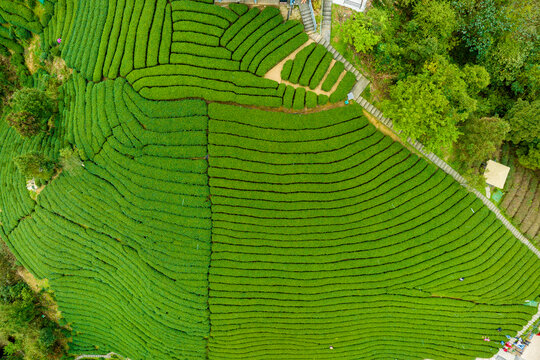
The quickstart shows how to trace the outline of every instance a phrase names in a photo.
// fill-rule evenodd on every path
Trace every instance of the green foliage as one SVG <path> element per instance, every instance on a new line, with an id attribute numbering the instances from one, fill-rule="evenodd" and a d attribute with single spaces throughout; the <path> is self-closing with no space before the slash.
<path id="1" fill-rule="evenodd" d="M 26 111 L 22 111 L 20 112 L 14 112 L 9 114 L 6 118 L 7 123 L 11 126 L 23 137 L 30 137 L 38 134 L 42 132 L 46 131 L 46 124 L 42 121 L 30 113 Z"/>
<path id="2" fill-rule="evenodd" d="M 518 149 L 517 154 L 519 163 L 525 167 L 535 170 L 540 169 L 540 142 L 538 140 L 534 143 L 529 144 L 526 148 L 522 147 Z"/>
<path id="3" fill-rule="evenodd" d="M 462 68 L 463 74 L 463 80 L 468 84 L 468 90 L 470 94 L 477 94 L 481 91 L 485 89 L 490 83 L 490 76 L 486 69 L 482 66 L 478 65 L 471 65 L 467 64 Z"/>
<path id="4" fill-rule="evenodd" d="M 42 180 L 47 181 L 51 178 L 54 173 L 55 167 L 55 163 L 42 154 L 36 152 L 32 152 L 27 154 L 21 155 L 14 158 L 14 162 L 21 174 L 27 179 L 31 179 L 33 178 Z"/>
<path id="5" fill-rule="evenodd" d="M 483 162 L 487 160 L 493 156 L 501 145 L 506 135 L 510 129 L 510 125 L 505 121 L 499 118 L 480 118 L 467 120 L 460 130 L 461 134 L 457 142 L 457 148 L 459 152 L 460 161 L 467 166 L 478 166 Z"/>
<path id="6" fill-rule="evenodd" d="M 452 39 L 454 31 L 456 30 L 458 25 L 456 15 L 452 7 L 448 2 L 435 0 L 436 1 L 422 1 L 417 3 L 414 8 L 414 16 L 413 21 L 418 24 L 419 31 L 418 35 L 423 38 L 435 38 L 448 49 L 453 48 L 453 43 Z"/>
<path id="7" fill-rule="evenodd" d="M 292 108 L 296 110 L 300 110 L 304 108 L 305 106 L 306 89 L 302 87 L 299 87 L 295 89 L 293 104 Z"/>
<path id="8" fill-rule="evenodd" d="M 381 34 L 385 29 L 387 21 L 386 13 L 376 8 L 372 8 L 366 14 L 361 12 L 355 12 L 339 27 L 339 31 L 345 42 L 353 46 L 356 52 L 368 52 L 373 49 L 373 47 L 379 43 L 381 39 Z"/>
<path id="9" fill-rule="evenodd" d="M 317 98 L 317 101 L 318 105 L 324 105 L 328 102 L 329 98 L 327 95 L 323 94 L 319 94 Z"/>
<path id="10" fill-rule="evenodd" d="M 497 5 L 496 0 L 473 1 L 454 0 L 450 2 L 458 15 L 459 23 L 459 31 L 462 39 L 467 47 L 476 55 L 478 59 L 484 59 L 491 49 L 491 48 L 503 31 L 509 29 L 509 23 L 503 9 Z"/>
<path id="11" fill-rule="evenodd" d="M 333 66 L 327 76 L 324 82 L 321 87 L 323 91 L 330 91 L 335 84 L 339 78 L 339 77 L 344 70 L 344 64 L 340 62 L 335 62 Z"/>
<path id="12" fill-rule="evenodd" d="M 50 136 L 21 140 L 4 123 L 0 124 L 2 183 L 0 235 L 17 251 L 18 260 L 40 278 L 48 278 L 66 318 L 75 331 L 72 353 L 116 351 L 132 358 L 166 359 L 249 358 L 347 358 L 360 352 L 368 359 L 401 358 L 460 359 L 491 356 L 494 351 L 480 336 L 503 337 L 492 326 L 496 322 L 507 333 L 517 332 L 536 310 L 521 306 L 524 297 L 538 293 L 539 261 L 509 233 L 482 203 L 448 176 L 373 128 L 356 104 L 319 113 L 302 111 L 315 103 L 314 93 L 279 84 L 261 76 L 308 40 L 299 22 L 283 22 L 276 10 L 248 10 L 239 4 L 234 12 L 206 1 L 59 1 L 43 35 L 46 45 L 62 36 L 61 55 L 76 72 L 63 87 L 62 116 L 56 119 Z M 435 58 L 447 49 L 445 37 L 420 39 L 423 27 L 443 28 L 439 17 L 419 17 L 410 27 L 395 26 L 404 15 L 380 10 L 389 21 L 383 32 L 371 27 L 382 40 L 372 51 L 397 58 L 404 75 L 418 75 L 421 99 L 414 116 L 443 120 L 425 126 L 439 130 L 471 115 L 477 91 L 450 62 Z M 10 158 L 22 152 L 40 151 L 53 158 L 68 144 L 80 150 L 86 169 L 79 177 L 60 176 L 33 202 L 29 198 Z M 325 69 L 318 67 L 329 58 L 314 49 L 304 63 L 297 81 L 312 86 Z M 331 100 L 341 101 L 353 79 L 337 64 L 325 87 L 338 87 Z M 299 112 L 261 111 L 228 103 L 269 107 L 292 106 Z M 42 347 L 51 343 L 50 331 L 40 333 Z M 473 84 L 479 88 L 485 83 L 480 75 Z M 384 50 L 381 45 L 403 35 Z M 320 95 L 316 102 L 325 103 L 329 98 Z M 340 74 L 347 76 L 337 86 Z"/>
<path id="13" fill-rule="evenodd" d="M 305 104 L 307 108 L 313 108 L 317 106 L 317 98 L 318 100 L 317 94 L 311 91 L 307 91 L 306 93 Z"/>
<path id="14" fill-rule="evenodd" d="M 237 349 L 230 350 L 230 344 L 248 341 L 250 348 L 263 354 L 275 353 L 278 358 L 286 346 L 286 358 L 314 357 L 351 359 L 360 351 L 368 359 L 464 359 L 493 354 L 498 350 L 480 338 L 485 335 L 498 342 L 505 339 L 504 333 L 519 331 L 537 310 L 522 305 L 522 299 L 538 292 L 539 259 L 512 235 L 478 199 L 450 177 L 378 131 L 362 116 L 360 107 L 355 105 L 309 114 L 289 114 L 211 103 L 209 107 L 209 141 L 220 155 L 211 160 L 209 166 L 213 224 L 209 308 L 213 334 L 208 341 L 209 357 L 238 357 Z M 335 346 L 336 329 L 342 329 L 352 341 Z M 251 336 L 274 328 L 270 342 L 261 342 Z M 384 355 L 379 348 L 370 350 L 369 344 L 379 344 L 386 338 Z M 505 330 L 501 333 L 492 325 L 494 321 Z M 511 319 L 526 310 L 515 324 Z M 516 274 L 526 289 L 515 283 Z M 316 302 L 308 309 L 304 308 L 307 302 Z M 477 175 L 479 185 L 483 178 Z"/>
<path id="15" fill-rule="evenodd" d="M 284 80 L 288 80 L 291 73 L 292 68 L 293 64 L 293 60 L 287 60 L 283 66 L 281 73 L 281 79 Z"/>
<path id="16" fill-rule="evenodd" d="M 45 121 L 49 119 L 54 110 L 54 102 L 44 91 L 33 88 L 23 88 L 14 92 L 10 101 L 12 112 L 27 112 L 40 121 Z"/>
<path id="17" fill-rule="evenodd" d="M 80 158 L 79 149 L 73 149 L 70 147 L 66 148 L 60 149 L 59 156 L 59 164 L 63 170 L 69 175 L 74 176 L 80 175 L 83 171 L 83 164 Z"/>
<path id="18" fill-rule="evenodd" d="M 58 357 L 67 352 L 61 343 L 65 337 L 62 331 L 56 323 L 50 320 L 42 313 L 43 309 L 42 305 L 45 301 L 41 294 L 36 294 L 16 273 L 16 268 L 13 263 L 14 259 L 7 249 L 3 242 L 0 252 L 0 272 L 2 272 L 2 284 L 0 288 L 0 343 L 4 351 L 3 359 L 21 359 L 44 360 Z"/>
<path id="19" fill-rule="evenodd" d="M 458 119 L 453 116 L 453 110 L 441 87 L 432 80 L 427 73 L 410 77 L 397 83 L 390 91 L 391 99 L 383 102 L 382 107 L 385 115 L 393 120 L 396 129 L 400 131 L 403 138 L 409 137 L 420 140 L 428 149 L 433 150 L 444 148 L 450 148 L 459 135 L 457 127 Z"/>
<path id="20" fill-rule="evenodd" d="M 519 99 L 507 114 L 505 118 L 511 126 L 511 130 L 508 134 L 508 140 L 512 141 L 516 145 L 523 141 L 529 143 L 536 141 L 540 138 L 540 100 L 536 100 L 532 102 L 529 102 L 525 100 Z"/>
<path id="21" fill-rule="evenodd" d="M 435 56 L 432 60 L 424 65 L 424 73 L 429 74 L 429 78 L 445 95 L 449 102 L 451 108 L 449 110 L 456 121 L 464 121 L 477 109 L 477 102 L 469 93 L 469 87 L 466 78 L 466 74 L 462 72 L 458 66 L 450 62 L 442 56 Z"/>
<path id="22" fill-rule="evenodd" d="M 334 103 L 346 100 L 348 94 L 353 87 L 356 82 L 356 77 L 352 72 L 347 72 L 340 82 L 338 86 L 334 92 L 330 95 L 329 102 Z"/>

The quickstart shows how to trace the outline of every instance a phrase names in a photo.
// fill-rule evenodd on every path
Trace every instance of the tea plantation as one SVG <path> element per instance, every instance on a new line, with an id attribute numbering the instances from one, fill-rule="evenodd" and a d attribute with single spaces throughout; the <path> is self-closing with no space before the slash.
<path id="1" fill-rule="evenodd" d="M 540 259 L 512 235 L 479 200 L 442 171 L 382 134 L 365 118 L 359 105 L 341 106 L 355 79 L 319 45 L 310 44 L 300 22 L 284 21 L 277 8 L 250 8 L 239 3 L 220 8 L 211 1 L 167 0 L 46 0 L 44 19 L 33 19 L 21 4 L 0 0 L 0 16 L 6 23 L 17 24 L 41 36 L 42 47 L 49 52 L 56 48 L 74 73 L 61 89 L 60 113 L 49 133 L 23 140 L 5 121 L 0 122 L 0 234 L 20 262 L 38 278 L 47 278 L 61 310 L 74 335 L 69 351 L 74 354 L 104 354 L 114 352 L 133 359 L 472 359 L 496 354 L 500 341 L 522 329 L 538 309 L 524 305 L 525 300 L 540 300 Z M 67 144 L 80 150 L 84 168 L 79 176 L 58 175 L 32 200 L 12 160 L 17 155 L 39 150 L 53 159 Z M 19 55 L 22 50 L 0 31 L 0 45 Z M 282 62 L 281 83 L 263 76 Z"/>

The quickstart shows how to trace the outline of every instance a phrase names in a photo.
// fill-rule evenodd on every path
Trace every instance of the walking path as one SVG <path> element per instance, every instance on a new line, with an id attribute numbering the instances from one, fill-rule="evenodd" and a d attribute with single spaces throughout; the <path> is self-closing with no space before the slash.
<path id="1" fill-rule="evenodd" d="M 332 15 L 332 8 L 333 0 L 322 0 L 323 2 L 322 12 L 321 33 L 322 38 L 330 43 L 331 37 Z"/>
<path id="2" fill-rule="evenodd" d="M 304 3 L 298 3 L 298 5 L 304 26 L 305 32 L 309 34 L 310 32 L 314 32 L 316 29 L 316 21 L 314 15 L 313 9 L 310 0 L 308 0 Z"/>
<path id="3" fill-rule="evenodd" d="M 122 356 L 113 352 L 111 352 L 105 355 L 81 355 L 75 358 L 75 360 L 87 359 L 88 358 L 101 358 L 110 359 L 114 354 L 120 357 Z M 131 360 L 128 358 L 124 359 L 127 360 Z"/>

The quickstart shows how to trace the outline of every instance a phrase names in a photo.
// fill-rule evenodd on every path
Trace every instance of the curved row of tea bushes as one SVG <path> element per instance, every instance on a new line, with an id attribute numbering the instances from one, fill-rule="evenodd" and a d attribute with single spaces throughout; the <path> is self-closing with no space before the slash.
<path id="1" fill-rule="evenodd" d="M 135 69 L 169 63 L 170 50 L 172 39 L 172 24 L 171 5 L 165 0 L 158 0 L 153 2 L 126 0 L 73 1 L 67 0 L 58 0 L 54 5 L 54 14 L 45 29 L 43 42 L 46 47 L 58 46 L 57 40 L 61 39 L 60 47 L 62 56 L 68 65 L 78 71 L 88 80 L 99 81 L 105 78 L 115 79 L 119 76 L 123 76 Z"/>
<path id="2" fill-rule="evenodd" d="M 540 261 L 508 231 L 480 201 L 448 176 L 379 132 L 362 116 L 359 107 L 351 106 L 308 115 L 277 113 L 209 103 L 209 170 L 213 227 L 209 303 L 212 328 L 208 347 L 210 359 L 324 358 L 329 359 L 353 359 L 359 356 L 376 359 L 467 359 L 490 356 L 496 352 L 498 342 L 521 328 L 537 310 L 521 304 L 540 295 Z M 490 336 L 491 342 L 483 341 L 483 336 Z"/>
<path id="3" fill-rule="evenodd" d="M 70 351 L 74 353 L 118 352 L 131 358 L 188 359 L 206 359 L 206 339 L 209 333 L 207 301 L 211 231 L 210 206 L 207 173 L 207 106 L 203 100 L 191 100 L 162 102 L 144 100 L 123 78 L 96 83 L 88 82 L 77 72 L 65 87 L 65 109 L 61 127 L 62 139 L 81 150 L 84 163 L 83 173 L 75 177 L 63 172 L 41 192 L 33 206 L 20 179 L 13 186 L 21 190 L 22 204 L 30 203 L 18 211 L 3 205 L 7 214 L 13 214 L 2 228 L 21 263 L 38 277 L 48 278 L 66 322 L 70 323 L 75 335 Z M 10 129 L 2 139 L 9 140 L 14 132 Z M 13 181 L 11 176 L 2 182 Z"/>

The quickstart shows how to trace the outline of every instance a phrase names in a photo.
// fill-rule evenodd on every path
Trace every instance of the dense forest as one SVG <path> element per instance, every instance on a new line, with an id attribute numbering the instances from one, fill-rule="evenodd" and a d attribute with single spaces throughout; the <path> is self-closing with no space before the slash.
<path id="1" fill-rule="evenodd" d="M 376 0 L 365 13 L 355 13 L 341 25 L 339 34 L 375 71 L 386 75 L 372 94 L 386 116 L 392 118 L 403 135 L 419 139 L 429 148 L 442 155 L 461 171 L 474 178 L 474 174 L 480 174 L 482 163 L 494 155 L 503 142 L 508 142 L 521 164 L 531 169 L 540 168 L 540 101 L 538 97 L 540 85 L 540 60 L 538 28 L 540 9 L 536 0 L 457 0 L 447 1 L 397 0 Z"/>

